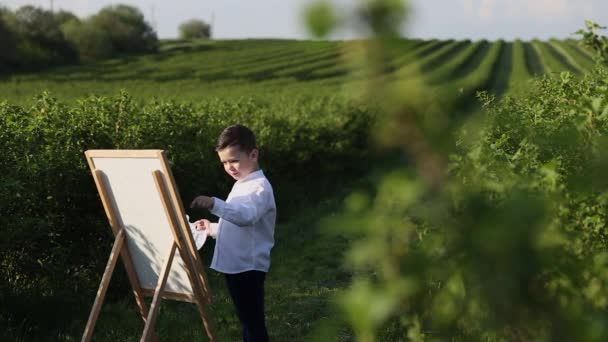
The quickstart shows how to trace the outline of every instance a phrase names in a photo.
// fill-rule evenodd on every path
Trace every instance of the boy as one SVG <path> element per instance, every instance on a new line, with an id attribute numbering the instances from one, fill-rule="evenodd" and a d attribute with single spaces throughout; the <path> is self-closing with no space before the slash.
<path id="1" fill-rule="evenodd" d="M 226 201 L 214 197 L 198 196 L 191 203 L 190 208 L 207 208 L 213 214 L 219 217 L 219 222 L 213 223 L 204 219 L 196 222 L 196 229 L 203 230 L 216 239 L 216 243 L 211 268 L 225 274 L 228 288 L 243 328 L 243 341 L 268 341 L 264 313 L 264 281 L 270 265 L 270 252 L 274 244 L 274 232 L 276 216 L 276 207 L 272 187 L 259 167 L 258 160 L 259 154 L 254 133 L 248 128 L 242 125 L 234 125 L 225 129 L 219 136 L 216 151 L 225 170 L 236 181 Z"/>

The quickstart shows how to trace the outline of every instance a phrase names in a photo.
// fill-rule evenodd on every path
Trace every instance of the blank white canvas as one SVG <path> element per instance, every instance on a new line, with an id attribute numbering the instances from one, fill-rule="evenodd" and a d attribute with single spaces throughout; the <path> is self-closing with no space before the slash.
<path id="1" fill-rule="evenodd" d="M 159 275 L 174 238 L 169 221 L 164 208 L 153 177 L 153 171 L 158 170 L 164 174 L 160 158 L 122 157 L 92 157 L 95 167 L 106 175 L 105 183 L 108 189 L 108 194 L 115 207 L 114 209 L 121 225 L 126 231 L 128 247 L 142 288 L 154 290 L 157 284 Z M 177 250 L 164 291 L 192 295 L 193 293 L 184 263 Z"/>

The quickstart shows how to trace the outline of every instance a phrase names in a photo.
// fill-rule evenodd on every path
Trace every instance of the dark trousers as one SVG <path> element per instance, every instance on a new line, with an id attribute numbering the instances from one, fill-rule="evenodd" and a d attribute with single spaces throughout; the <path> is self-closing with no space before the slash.
<path id="1" fill-rule="evenodd" d="M 264 284 L 266 273 L 261 271 L 247 271 L 242 273 L 232 274 L 225 274 L 228 288 L 238 315 L 243 327 L 243 342 L 264 342 L 269 341 L 265 324 L 264 307 Z"/>

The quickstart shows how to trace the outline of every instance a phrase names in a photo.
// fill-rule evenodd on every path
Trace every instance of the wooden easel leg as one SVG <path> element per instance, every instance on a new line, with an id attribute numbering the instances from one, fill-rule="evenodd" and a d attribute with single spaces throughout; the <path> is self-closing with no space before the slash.
<path id="1" fill-rule="evenodd" d="M 200 269 L 195 266 L 198 260 L 197 250 L 192 251 L 189 247 L 195 244 L 189 243 L 183 233 L 180 229 L 176 215 L 169 198 L 167 188 L 163 179 L 163 174 L 158 170 L 154 170 L 153 176 L 168 219 L 171 226 L 175 241 L 181 257 L 186 266 L 186 270 L 190 281 L 197 306 L 202 319 L 204 327 L 210 340 L 216 341 L 213 326 L 204 306 L 210 302 L 210 292 L 207 286 L 207 281 L 201 268 L 200 274 L 194 270 Z"/>
<path id="2" fill-rule="evenodd" d="M 210 341 L 217 341 L 214 328 L 206 309 L 206 305 L 210 304 L 210 299 L 206 295 L 202 283 L 195 281 L 199 279 L 193 271 L 196 269 L 193 264 L 194 262 L 191 258 L 185 259 L 184 257 L 185 253 L 182 253 L 180 248 L 180 254 L 183 260 L 187 265 L 186 270 L 189 277 L 191 281 L 192 288 L 195 299 L 195 304 L 196 304 L 203 323 L 204 328 Z"/>
<path id="3" fill-rule="evenodd" d="M 197 302 L 196 302 L 201 318 L 202 318 L 203 326 L 205 330 L 210 341 L 215 342 L 213 341 L 217 341 L 214 328 L 213 325 L 205 308 L 206 303 L 202 303 L 197 300 Z"/>
<path id="4" fill-rule="evenodd" d="M 131 272 L 127 271 L 128 276 L 132 289 L 142 320 L 146 325 L 149 312 L 147 305 L 145 301 L 145 297 L 141 291 L 141 288 L 135 271 Z M 134 270 L 133 264 L 127 249 L 125 248 L 123 251 L 122 258 L 126 269 Z M 150 337 L 150 341 L 159 341 L 158 337 L 153 331 Z"/>
<path id="5" fill-rule="evenodd" d="M 121 229 L 117 235 L 106 267 L 103 275 L 102 280 L 95 299 L 82 339 L 83 342 L 87 342 L 91 340 L 95 325 L 99 315 L 111 278 L 121 251 L 124 245 L 125 239 L 125 235 L 124 230 Z"/>
<path id="6" fill-rule="evenodd" d="M 159 280 L 157 284 L 151 304 L 150 311 L 146 320 L 146 324 L 144 330 L 141 340 L 143 342 L 148 342 L 153 333 L 155 322 L 159 312 L 160 306 L 160 302 L 162 299 L 162 293 L 166 284 L 177 246 L 175 242 L 173 242 L 169 251 L 162 269 L 159 275 Z"/>

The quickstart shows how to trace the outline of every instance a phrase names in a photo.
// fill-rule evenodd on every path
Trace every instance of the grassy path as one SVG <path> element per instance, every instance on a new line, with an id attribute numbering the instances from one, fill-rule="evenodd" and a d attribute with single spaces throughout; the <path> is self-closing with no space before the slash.
<path id="1" fill-rule="evenodd" d="M 476 55 L 487 45 L 487 41 L 477 41 L 466 46 L 460 53 L 445 61 L 434 70 L 429 72 L 426 76 L 426 78 L 430 84 L 435 84 L 452 79 L 453 76 L 458 74 L 462 68 L 465 68 Z"/>
<path id="2" fill-rule="evenodd" d="M 574 73 L 579 73 L 578 69 L 572 65 L 561 55 L 554 49 L 549 45 L 535 39 L 532 44 L 537 52 L 545 70 L 544 72 L 554 76 L 558 74 L 562 71 L 570 71 Z"/>
<path id="3" fill-rule="evenodd" d="M 579 47 L 571 45 L 564 41 L 556 40 L 551 40 L 550 42 L 555 48 L 560 50 L 564 55 L 567 55 L 572 64 L 576 65 L 579 70 L 589 70 L 594 67 L 594 63 L 591 57 L 582 51 Z"/>
<path id="4" fill-rule="evenodd" d="M 523 94 L 528 86 L 528 82 L 532 76 L 532 75 L 528 68 L 526 61 L 526 53 L 524 43 L 520 40 L 515 40 L 512 45 L 512 52 L 513 58 L 511 74 L 508 85 L 508 94 L 513 95 Z"/>
<path id="5" fill-rule="evenodd" d="M 505 42 L 499 41 L 489 45 L 487 50 L 482 51 L 477 54 L 476 58 L 471 59 L 465 68 L 468 72 L 461 77 L 437 86 L 438 97 L 447 103 L 459 112 L 467 112 L 471 110 L 471 106 L 477 106 L 478 104 L 475 98 L 475 94 L 479 91 L 484 90 L 489 90 L 493 77 L 500 64 L 501 54 L 503 53 Z"/>
<path id="6" fill-rule="evenodd" d="M 543 63 L 538 53 L 531 42 L 527 42 L 523 44 L 525 52 L 525 56 L 527 68 L 530 74 L 536 76 L 541 75 L 546 72 L 544 66 L 543 68 Z"/>
<path id="7" fill-rule="evenodd" d="M 502 42 L 503 46 L 497 62 L 492 70 L 491 76 L 488 82 L 488 90 L 495 95 L 500 96 L 507 92 L 511 78 L 513 69 L 513 44 L 508 42 Z"/>

